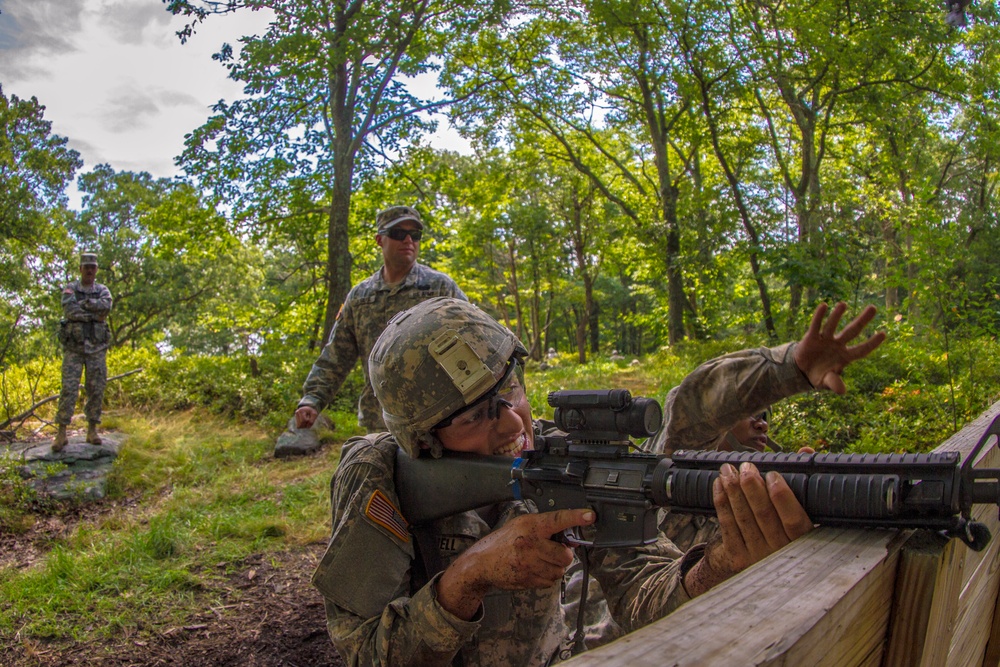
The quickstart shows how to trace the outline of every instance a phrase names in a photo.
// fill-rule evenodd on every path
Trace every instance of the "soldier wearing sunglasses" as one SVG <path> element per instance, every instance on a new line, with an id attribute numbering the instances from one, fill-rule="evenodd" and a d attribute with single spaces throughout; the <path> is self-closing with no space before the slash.
<path id="1" fill-rule="evenodd" d="M 367 361 L 372 348 L 388 322 L 394 315 L 430 298 L 444 296 L 467 300 L 466 296 L 451 277 L 417 262 L 424 226 L 419 213 L 410 206 L 393 206 L 377 213 L 375 241 L 382 250 L 383 266 L 371 276 L 357 285 L 351 290 L 339 312 L 328 341 L 307 377 L 295 414 L 296 428 L 310 428 L 320 413 L 332 401 L 347 375 L 359 359 Z M 385 430 L 381 409 L 372 389 L 367 364 L 362 363 L 365 383 L 358 405 L 358 422 L 371 433 Z"/>

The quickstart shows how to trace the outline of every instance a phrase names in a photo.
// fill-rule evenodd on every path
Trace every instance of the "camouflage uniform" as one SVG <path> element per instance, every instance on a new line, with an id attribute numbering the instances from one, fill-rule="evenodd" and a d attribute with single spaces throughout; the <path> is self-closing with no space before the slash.
<path id="1" fill-rule="evenodd" d="M 62 380 L 59 404 L 55 420 L 59 425 L 69 425 L 77 402 L 81 374 L 86 369 L 85 387 L 87 396 L 85 407 L 86 419 L 92 424 L 100 423 L 107 372 L 106 365 L 106 351 L 110 343 L 110 333 L 105 320 L 112 307 L 112 297 L 107 287 L 97 282 L 88 287 L 77 280 L 65 287 L 62 292 L 62 303 L 64 318 L 60 325 L 60 341 L 63 347 Z"/>
<path id="2" fill-rule="evenodd" d="M 394 465 L 397 445 L 393 436 L 382 434 L 349 439 L 332 483 L 333 538 L 312 580 L 325 597 L 328 630 L 335 645 L 348 665 L 413 665 L 428 666 L 460 664 L 470 667 L 478 665 L 497 667 L 547 665 L 570 657 L 573 619 L 567 619 L 560 603 L 560 586 L 541 590 L 495 591 L 486 598 L 476 620 L 464 621 L 444 610 L 436 601 L 436 574 L 425 584 L 416 554 L 415 533 L 408 525 L 395 492 Z M 690 598 L 679 583 L 682 554 L 663 537 L 656 543 L 636 549 L 593 549 L 590 554 L 591 574 L 597 578 L 604 591 L 614 591 L 607 604 L 626 633 L 662 617 Z M 445 568 L 465 549 L 515 516 L 535 510 L 522 501 L 496 505 L 491 512 L 466 512 L 433 523 L 432 537 L 419 543 L 436 545 L 441 568 Z"/>
<path id="3" fill-rule="evenodd" d="M 725 442 L 733 451 L 749 451 L 728 432 L 740 420 L 762 411 L 777 401 L 812 389 L 812 385 L 795 363 L 793 356 L 797 341 L 776 347 L 749 349 L 716 358 L 702 364 L 669 392 L 664 402 L 663 426 L 641 446 L 648 452 L 669 454 L 680 449 L 708 450 L 717 449 Z M 688 549 L 691 545 L 706 542 L 714 536 L 718 529 L 717 521 L 712 517 L 671 512 L 663 526 L 667 535 L 682 549 Z M 768 437 L 768 447 L 779 452 L 781 447 Z"/>
<path id="4" fill-rule="evenodd" d="M 359 358 L 367 360 L 373 346 L 389 320 L 396 314 L 432 297 L 448 296 L 467 301 L 467 297 L 451 278 L 445 274 L 431 269 L 417 262 L 403 281 L 391 286 L 383 280 L 381 269 L 351 289 L 339 313 L 328 342 L 308 375 L 303 387 L 303 396 L 297 407 L 310 406 L 320 412 L 332 401 L 344 380 Z M 372 390 L 367 363 L 362 367 L 366 382 L 358 404 L 358 422 L 370 432 L 385 431 L 380 407 Z"/>

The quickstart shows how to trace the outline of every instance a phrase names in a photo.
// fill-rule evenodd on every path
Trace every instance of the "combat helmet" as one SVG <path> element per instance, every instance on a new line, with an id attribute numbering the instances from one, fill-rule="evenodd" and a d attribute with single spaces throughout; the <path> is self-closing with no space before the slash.
<path id="1" fill-rule="evenodd" d="M 434 457 L 440 457 L 444 447 L 430 430 L 450 415 L 474 402 L 489 391 L 504 375 L 511 356 L 522 360 L 528 353 L 514 334 L 473 304 L 455 298 L 437 297 L 423 302 L 393 317 L 373 347 L 369 360 L 369 372 L 374 392 L 382 407 L 384 421 L 399 445 L 413 457 L 418 457 L 421 448 L 428 448 Z"/>

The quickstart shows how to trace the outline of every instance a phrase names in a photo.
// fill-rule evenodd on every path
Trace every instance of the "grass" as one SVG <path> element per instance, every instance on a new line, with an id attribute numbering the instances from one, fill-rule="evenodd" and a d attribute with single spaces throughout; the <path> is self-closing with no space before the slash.
<path id="1" fill-rule="evenodd" d="M 68 536 L 56 540 L 39 564 L 25 570 L 10 568 L 0 571 L 0 637 L 10 640 L 13 636 L 80 641 L 111 637 L 127 628 L 155 627 L 174 622 L 204 608 L 213 582 L 235 571 L 246 556 L 325 541 L 329 531 L 328 483 L 339 456 L 339 447 L 327 448 L 319 456 L 279 461 L 272 457 L 274 437 L 251 425 L 234 424 L 197 410 L 160 416 L 130 415 L 121 419 L 120 428 L 129 435 L 109 482 L 109 499 L 139 498 L 138 507 L 118 507 L 94 520 L 81 522 Z"/>

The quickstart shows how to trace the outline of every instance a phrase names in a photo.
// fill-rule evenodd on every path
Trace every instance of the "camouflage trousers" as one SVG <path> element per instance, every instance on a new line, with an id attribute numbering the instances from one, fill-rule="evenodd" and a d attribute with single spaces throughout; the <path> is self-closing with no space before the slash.
<path id="1" fill-rule="evenodd" d="M 100 423 L 107 374 L 106 361 L 106 350 L 85 354 L 64 348 L 63 355 L 61 392 L 55 422 L 61 425 L 69 425 L 77 402 L 81 375 L 85 371 L 85 383 L 86 399 L 84 412 L 89 423 Z"/>

